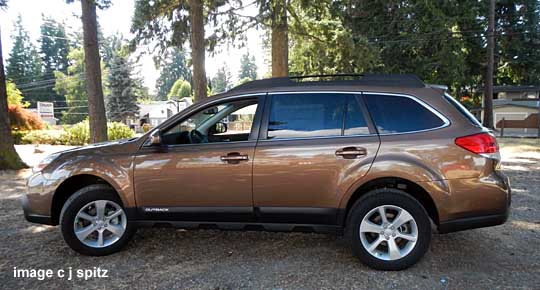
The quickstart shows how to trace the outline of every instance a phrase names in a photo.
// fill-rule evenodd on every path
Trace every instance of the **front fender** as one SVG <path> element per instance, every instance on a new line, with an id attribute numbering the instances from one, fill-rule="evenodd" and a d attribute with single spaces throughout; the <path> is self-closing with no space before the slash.
<path id="1" fill-rule="evenodd" d="M 135 199 L 132 176 L 133 157 L 130 155 L 96 154 L 91 155 L 78 155 L 67 158 L 63 158 L 65 161 L 58 165 L 50 172 L 44 172 L 43 176 L 46 181 L 44 187 L 45 190 L 56 190 L 62 183 L 71 178 L 81 175 L 91 175 L 102 179 L 111 185 L 117 192 L 125 207 L 135 207 L 136 204 Z"/>

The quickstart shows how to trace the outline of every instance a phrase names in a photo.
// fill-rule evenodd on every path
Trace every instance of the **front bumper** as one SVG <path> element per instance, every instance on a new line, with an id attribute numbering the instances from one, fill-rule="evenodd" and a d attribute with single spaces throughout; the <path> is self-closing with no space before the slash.
<path id="1" fill-rule="evenodd" d="M 25 219 L 30 222 L 34 223 L 50 225 L 54 225 L 53 224 L 51 216 L 43 215 L 35 213 L 32 212 L 30 208 L 28 198 L 26 194 L 21 197 L 21 201 L 24 213 Z"/>
<path id="2" fill-rule="evenodd" d="M 28 178 L 26 186 L 27 190 L 26 194 L 23 194 L 21 198 L 21 202 L 25 217 L 27 221 L 34 223 L 53 225 L 53 222 L 50 214 L 50 210 L 52 202 L 52 193 L 48 193 L 43 189 L 46 188 L 47 181 L 39 171 Z"/>

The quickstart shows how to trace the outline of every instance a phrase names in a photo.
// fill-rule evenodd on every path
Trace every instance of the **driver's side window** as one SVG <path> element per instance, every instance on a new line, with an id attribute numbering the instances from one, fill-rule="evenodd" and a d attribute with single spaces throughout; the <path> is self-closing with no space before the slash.
<path id="1" fill-rule="evenodd" d="M 186 144 L 209 143 L 223 142 L 246 141 L 248 140 L 257 106 L 257 100 L 244 100 L 225 103 L 206 108 L 193 114 L 162 133 L 161 138 L 162 143 L 167 145 Z"/>

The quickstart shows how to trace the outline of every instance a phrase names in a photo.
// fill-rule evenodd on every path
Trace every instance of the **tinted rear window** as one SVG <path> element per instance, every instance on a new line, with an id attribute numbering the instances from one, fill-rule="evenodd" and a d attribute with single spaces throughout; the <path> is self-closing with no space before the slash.
<path id="1" fill-rule="evenodd" d="M 268 138 L 300 138 L 330 136 L 340 136 L 342 131 L 343 120 L 347 95 L 343 94 L 280 94 L 272 96 L 272 102 L 270 110 L 270 117 L 268 127 Z"/>
<path id="2" fill-rule="evenodd" d="M 400 133 L 417 131 L 431 129 L 440 127 L 444 124 L 443 120 L 421 104 L 413 99 L 408 97 L 370 94 L 366 94 L 365 98 L 369 111 L 380 134 L 389 133 Z"/>

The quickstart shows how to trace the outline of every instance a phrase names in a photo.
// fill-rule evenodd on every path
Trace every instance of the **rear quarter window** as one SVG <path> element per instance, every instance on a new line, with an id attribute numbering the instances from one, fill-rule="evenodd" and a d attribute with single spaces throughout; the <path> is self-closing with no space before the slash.
<path id="1" fill-rule="evenodd" d="M 412 98 L 400 96 L 373 94 L 365 94 L 365 101 L 374 122 L 380 134 L 399 133 L 405 133 L 433 129 L 441 127 L 446 124 L 443 120 L 428 108 Z"/>
<path id="2" fill-rule="evenodd" d="M 482 127 L 482 125 L 461 103 L 451 96 L 447 94 L 444 94 L 444 98 L 454 107 L 459 111 L 461 115 L 465 117 L 469 122 L 478 127 Z"/>

